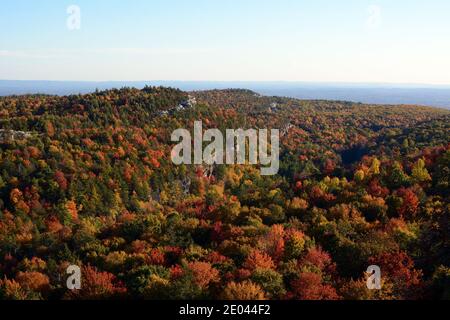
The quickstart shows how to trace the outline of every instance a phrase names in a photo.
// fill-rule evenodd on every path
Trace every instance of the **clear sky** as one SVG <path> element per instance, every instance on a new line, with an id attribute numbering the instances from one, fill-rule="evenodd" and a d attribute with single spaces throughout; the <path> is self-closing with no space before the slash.
<path id="1" fill-rule="evenodd" d="M 238 80 L 356 82 L 374 82 L 450 84 L 450 0 L 444 0 L 169 0 L 0 0 L 0 79 L 34 80 Z M 79 21 L 76 11 L 67 12 L 70 5 L 76 5 L 80 10 Z"/>

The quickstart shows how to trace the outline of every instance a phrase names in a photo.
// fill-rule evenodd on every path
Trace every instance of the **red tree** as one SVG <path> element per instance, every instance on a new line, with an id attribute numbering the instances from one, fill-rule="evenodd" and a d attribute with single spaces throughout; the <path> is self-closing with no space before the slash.
<path id="1" fill-rule="evenodd" d="M 54 176 L 57 183 L 62 190 L 65 191 L 67 190 L 68 184 L 67 180 L 65 177 L 64 173 L 60 171 L 56 171 Z"/>
<path id="2" fill-rule="evenodd" d="M 81 290 L 75 290 L 68 293 L 67 297 L 71 299 L 90 300 L 95 300 L 108 299 L 124 295 L 127 291 L 123 284 L 119 281 L 116 278 L 112 273 L 98 271 L 96 268 L 90 266 L 86 266 L 81 269 L 82 282 L 81 283 Z"/>
<path id="3" fill-rule="evenodd" d="M 397 193 L 403 200 L 402 206 L 399 208 L 399 212 L 400 216 L 405 217 L 413 217 L 417 214 L 419 206 L 419 200 L 416 194 L 410 189 L 401 188 Z"/>
<path id="4" fill-rule="evenodd" d="M 295 298 L 301 300 L 338 300 L 339 297 L 336 291 L 331 285 L 323 283 L 322 277 L 318 274 L 310 272 L 304 272 L 306 273 L 301 273 L 298 279 L 292 281 L 292 292 Z"/>
<path id="5" fill-rule="evenodd" d="M 259 268 L 262 269 L 274 269 L 275 265 L 271 257 L 268 255 L 257 250 L 254 250 L 247 258 L 243 265 L 243 267 L 252 271 Z"/>

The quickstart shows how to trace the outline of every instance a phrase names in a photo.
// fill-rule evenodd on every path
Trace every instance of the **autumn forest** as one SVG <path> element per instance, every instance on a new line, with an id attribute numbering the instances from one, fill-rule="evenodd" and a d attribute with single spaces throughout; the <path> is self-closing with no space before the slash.
<path id="1" fill-rule="evenodd" d="M 32 95 L 0 97 L 0 300 L 170 299 L 255 300 L 422 300 L 450 299 L 450 111 L 418 106 L 384 106 L 335 101 L 305 100 L 263 96 L 248 90 L 220 90 L 188 92 L 162 87 L 146 87 L 142 90 L 126 88 L 69 96 Z M 207 128 L 280 128 L 280 168 L 277 175 L 262 176 L 257 165 L 174 165 L 170 158 L 172 146 L 171 133 L 178 128 L 191 128 L 200 119 Z M 72 265 L 81 267 L 82 289 L 72 291 L 66 287 L 67 268 Z M 375 264 L 382 270 L 381 290 L 368 290 L 366 269 Z"/>

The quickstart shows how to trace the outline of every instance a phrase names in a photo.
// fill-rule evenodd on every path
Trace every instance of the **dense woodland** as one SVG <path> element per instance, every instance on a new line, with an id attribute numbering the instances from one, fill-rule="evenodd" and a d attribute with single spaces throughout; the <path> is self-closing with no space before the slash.
<path id="1" fill-rule="evenodd" d="M 406 299 L 450 299 L 450 111 L 414 106 L 375 106 L 344 102 L 306 101 L 276 97 L 264 97 L 248 90 L 229 90 L 186 93 L 175 89 L 148 87 L 142 90 L 128 88 L 62 97 L 40 95 L 0 97 L 0 299 Z M 191 128 L 195 120 L 202 120 L 204 128 L 281 128 L 280 174 L 261 177 L 259 167 L 250 165 L 176 166 L 170 161 L 171 133 L 177 128 Z M 373 264 L 381 266 L 383 289 L 371 291 L 366 288 L 366 268 Z M 66 267 L 77 264 L 82 269 L 82 290 L 66 289 Z"/>

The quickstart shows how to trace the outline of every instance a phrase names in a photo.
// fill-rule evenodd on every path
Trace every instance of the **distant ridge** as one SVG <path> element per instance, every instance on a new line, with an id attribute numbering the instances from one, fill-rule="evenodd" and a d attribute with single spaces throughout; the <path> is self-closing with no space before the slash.
<path id="1" fill-rule="evenodd" d="M 338 100 L 377 104 L 404 104 L 423 105 L 450 109 L 450 86 L 418 84 L 385 84 L 355 83 L 323 83 L 301 82 L 284 82 L 280 81 L 268 82 L 234 81 L 107 81 L 103 82 L 81 81 L 68 81 L 0 80 L 0 96 L 31 94 L 44 94 L 59 95 L 82 94 L 100 90 L 124 87 L 133 87 L 141 89 L 147 85 L 172 87 L 187 91 L 234 88 L 244 88 L 252 90 L 264 95 L 277 96 L 284 96 L 302 99 L 315 100 Z"/>

